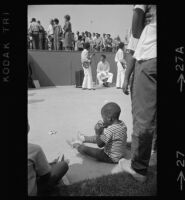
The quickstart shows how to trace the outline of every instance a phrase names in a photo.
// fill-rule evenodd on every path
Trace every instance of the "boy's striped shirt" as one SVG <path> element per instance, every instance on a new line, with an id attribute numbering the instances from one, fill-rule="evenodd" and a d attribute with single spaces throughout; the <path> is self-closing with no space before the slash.
<path id="1" fill-rule="evenodd" d="M 104 152 L 114 161 L 112 162 L 117 162 L 122 158 L 125 156 L 126 151 L 127 133 L 127 128 L 124 122 L 122 120 L 119 124 L 115 124 L 111 125 L 104 129 L 104 131 L 100 138 L 105 144 L 104 148 Z"/>

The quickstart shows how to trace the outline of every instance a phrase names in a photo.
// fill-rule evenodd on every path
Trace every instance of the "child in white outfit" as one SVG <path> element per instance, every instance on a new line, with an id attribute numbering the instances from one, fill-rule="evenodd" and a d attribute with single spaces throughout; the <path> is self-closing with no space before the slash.
<path id="1" fill-rule="evenodd" d="M 92 72 L 91 69 L 91 57 L 93 57 L 89 55 L 90 44 L 88 43 L 84 43 L 84 49 L 81 54 L 81 61 L 84 72 L 84 77 L 82 85 L 82 89 L 87 89 L 92 90 L 93 88 Z"/>
<path id="2" fill-rule="evenodd" d="M 126 62 L 124 58 L 124 53 L 123 51 L 124 47 L 124 43 L 121 42 L 119 45 L 119 48 L 117 52 L 115 57 L 115 61 L 117 64 L 117 76 L 116 85 L 117 89 L 121 89 L 123 85 L 125 74 L 126 66 Z"/>

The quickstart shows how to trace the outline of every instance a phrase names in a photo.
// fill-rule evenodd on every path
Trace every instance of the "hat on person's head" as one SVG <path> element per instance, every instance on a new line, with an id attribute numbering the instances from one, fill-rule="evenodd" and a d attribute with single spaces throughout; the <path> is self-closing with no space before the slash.
<path id="1" fill-rule="evenodd" d="M 32 18 L 31 22 L 32 22 L 36 21 L 36 18 Z"/>

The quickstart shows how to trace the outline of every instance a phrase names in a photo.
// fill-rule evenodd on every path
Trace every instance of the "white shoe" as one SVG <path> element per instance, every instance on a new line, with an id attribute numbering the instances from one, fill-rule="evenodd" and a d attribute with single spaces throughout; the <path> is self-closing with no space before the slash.
<path id="1" fill-rule="evenodd" d="M 82 135 L 80 132 L 78 132 L 77 139 L 81 141 L 83 143 L 85 141 L 85 137 L 83 133 Z"/>
<path id="2" fill-rule="evenodd" d="M 72 148 L 76 148 L 78 146 L 82 144 L 83 143 L 79 140 L 74 140 L 73 138 L 70 142 L 70 140 L 66 140 L 66 141 Z"/>
<path id="3" fill-rule="evenodd" d="M 127 160 L 123 158 L 124 159 L 120 159 L 119 162 L 120 168 L 124 171 L 132 175 L 133 178 L 138 181 L 143 183 L 144 182 L 146 181 L 147 177 L 138 173 L 131 168 L 131 160 Z"/>

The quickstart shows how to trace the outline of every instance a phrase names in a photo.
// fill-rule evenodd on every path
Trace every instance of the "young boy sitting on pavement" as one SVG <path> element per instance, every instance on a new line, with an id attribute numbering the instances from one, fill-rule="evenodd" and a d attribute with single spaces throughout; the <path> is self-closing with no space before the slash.
<path id="1" fill-rule="evenodd" d="M 42 149 L 39 145 L 28 143 L 28 196 L 34 196 L 43 195 L 50 191 L 54 186 L 56 186 L 68 170 L 68 161 L 64 161 L 64 155 L 61 160 L 57 159 L 55 159 L 52 163 L 48 163 L 48 162 L 44 153 Z M 29 134 L 30 127 L 28 122 L 28 132 Z"/>
<path id="2" fill-rule="evenodd" d="M 121 158 L 125 157 L 126 150 L 127 132 L 127 128 L 124 122 L 120 120 L 119 121 L 119 117 L 121 112 L 120 108 L 116 103 L 110 102 L 103 106 L 101 110 L 101 114 L 103 121 L 99 121 L 95 126 L 95 136 L 89 136 L 81 135 L 83 134 L 78 135 L 78 139 L 75 141 L 71 141 L 70 144 L 73 148 L 77 149 L 81 154 L 84 154 L 94 158 L 101 162 L 112 163 L 118 163 Z M 82 143 L 95 143 L 97 144 L 99 148 L 94 148 L 86 146 Z"/>

